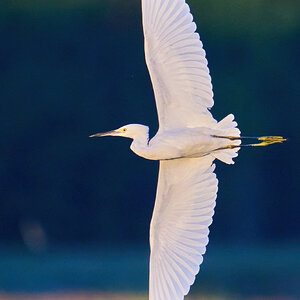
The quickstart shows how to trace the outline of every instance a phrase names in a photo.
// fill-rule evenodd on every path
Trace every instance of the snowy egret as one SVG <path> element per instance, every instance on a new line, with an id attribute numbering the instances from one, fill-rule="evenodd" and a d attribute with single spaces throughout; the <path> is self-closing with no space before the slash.
<path id="1" fill-rule="evenodd" d="M 208 244 L 209 229 L 214 211 L 218 181 L 214 172 L 215 166 L 212 162 L 216 159 L 228 164 L 234 164 L 233 160 L 241 146 L 264 146 L 285 141 L 282 137 L 274 136 L 248 138 L 258 140 L 260 143 L 240 145 L 242 138 L 232 113 L 218 123 L 208 110 L 214 105 L 211 80 L 204 51 L 188 5 L 182 0 L 142 0 L 143 25 L 145 41 L 145 57 L 153 85 L 159 119 L 159 130 L 150 141 L 147 126 L 136 124 L 130 124 L 108 132 L 95 134 L 89 137 L 118 136 L 133 139 L 130 149 L 143 158 L 160 161 L 159 175 L 155 205 L 150 227 L 150 253 L 149 300 L 180 300 L 186 295 L 194 281 Z"/>

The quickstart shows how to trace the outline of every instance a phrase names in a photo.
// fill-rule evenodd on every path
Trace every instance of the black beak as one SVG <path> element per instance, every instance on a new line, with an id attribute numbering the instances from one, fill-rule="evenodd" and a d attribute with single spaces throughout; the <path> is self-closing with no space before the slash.
<path id="1" fill-rule="evenodd" d="M 115 135 L 115 130 L 111 130 L 113 131 L 110 131 L 102 133 L 98 133 L 88 136 L 92 138 L 93 137 L 101 137 L 106 136 Z"/>

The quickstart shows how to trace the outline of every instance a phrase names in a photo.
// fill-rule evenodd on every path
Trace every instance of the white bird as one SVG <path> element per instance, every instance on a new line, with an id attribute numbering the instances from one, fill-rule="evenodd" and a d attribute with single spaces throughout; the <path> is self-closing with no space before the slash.
<path id="1" fill-rule="evenodd" d="M 213 161 L 218 159 L 228 164 L 234 164 L 233 160 L 241 146 L 263 146 L 284 141 L 283 137 L 266 137 L 254 138 L 262 141 L 257 144 L 240 145 L 242 137 L 232 114 L 217 122 L 208 110 L 214 105 L 212 86 L 204 50 L 188 5 L 182 0 L 142 0 L 143 25 L 145 42 L 145 57 L 151 78 L 155 96 L 159 120 L 159 129 L 155 136 L 149 140 L 147 125 L 131 124 L 109 132 L 91 135 L 91 137 L 114 136 L 126 137 L 133 139 L 130 149 L 139 156 L 160 162 L 159 175 L 155 205 L 150 227 L 150 253 L 149 300 L 180 300 L 188 293 L 202 262 L 208 241 L 209 227 L 212 222 L 218 186 L 218 181 L 214 172 L 215 168 Z"/>

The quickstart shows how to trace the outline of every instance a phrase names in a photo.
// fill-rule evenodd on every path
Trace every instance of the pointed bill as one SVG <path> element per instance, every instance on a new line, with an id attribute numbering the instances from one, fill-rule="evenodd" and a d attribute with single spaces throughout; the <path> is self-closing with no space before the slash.
<path id="1" fill-rule="evenodd" d="M 113 130 L 111 131 L 110 131 L 102 133 L 98 133 L 90 135 L 89 137 L 94 138 L 92 137 L 96 137 L 111 136 L 115 135 L 118 133 L 114 130 Z"/>

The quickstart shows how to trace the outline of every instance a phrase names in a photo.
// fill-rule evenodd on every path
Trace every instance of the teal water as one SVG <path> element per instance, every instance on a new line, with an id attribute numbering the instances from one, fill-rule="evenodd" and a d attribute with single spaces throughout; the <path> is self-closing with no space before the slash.
<path id="1" fill-rule="evenodd" d="M 135 247 L 108 248 L 104 247 L 70 247 L 53 249 L 37 254 L 31 253 L 23 249 L 13 248 L 0 248 L 0 291 L 12 293 L 18 292 L 35 293 L 49 291 L 91 290 L 100 291 L 123 291 L 146 292 L 148 287 L 148 262 L 149 252 L 147 248 Z M 254 295 L 269 296 L 283 296 L 300 297 L 300 246 L 279 247 L 275 245 L 266 247 L 236 247 L 228 246 L 209 248 L 196 281 L 191 290 L 191 294 L 196 294 L 200 292 L 224 295 L 237 295 L 250 296 Z"/>

